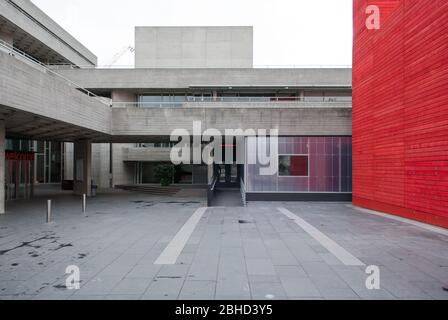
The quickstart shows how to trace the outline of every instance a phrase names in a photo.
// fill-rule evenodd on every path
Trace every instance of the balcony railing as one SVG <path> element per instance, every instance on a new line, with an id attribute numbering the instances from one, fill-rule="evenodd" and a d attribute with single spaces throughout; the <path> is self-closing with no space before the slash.
<path id="1" fill-rule="evenodd" d="M 135 108 L 177 108 L 196 107 L 209 108 L 232 107 L 236 108 L 265 107 L 318 107 L 325 106 L 330 107 L 347 106 L 351 106 L 352 102 L 352 97 L 342 96 L 340 97 L 187 97 L 185 101 L 181 102 L 119 102 L 113 103 L 113 107 L 120 108 L 134 107 Z"/>
<path id="2" fill-rule="evenodd" d="M 204 103 L 217 102 L 227 102 L 232 103 L 236 102 L 240 103 L 258 103 L 275 102 L 273 103 L 282 102 L 288 103 L 295 102 L 307 102 L 311 103 L 330 102 L 352 102 L 352 98 L 345 96 L 317 96 L 315 97 L 187 97 L 187 102 Z"/>

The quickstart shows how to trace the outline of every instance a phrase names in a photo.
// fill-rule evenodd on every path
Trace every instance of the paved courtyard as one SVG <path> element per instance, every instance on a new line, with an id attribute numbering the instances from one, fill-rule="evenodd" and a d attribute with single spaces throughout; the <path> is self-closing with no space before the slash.
<path id="1" fill-rule="evenodd" d="M 448 299 L 448 292 L 441 290 L 448 282 L 448 235 L 446 230 L 433 230 L 353 209 L 349 203 L 254 203 L 245 208 L 228 208 L 222 207 L 203 209 L 205 202 L 202 197 L 159 197 L 141 194 L 111 191 L 88 201 L 87 216 L 82 216 L 80 199 L 68 193 L 60 193 L 53 197 L 54 223 L 45 224 L 45 200 L 49 195 L 42 194 L 32 201 L 9 203 L 9 214 L 0 218 L 0 299 Z M 80 290 L 67 290 L 65 269 L 70 265 L 80 267 Z M 366 268 L 371 264 L 380 268 L 380 290 L 367 290 L 366 285 Z M 174 264 L 165 264 L 172 259 Z"/>

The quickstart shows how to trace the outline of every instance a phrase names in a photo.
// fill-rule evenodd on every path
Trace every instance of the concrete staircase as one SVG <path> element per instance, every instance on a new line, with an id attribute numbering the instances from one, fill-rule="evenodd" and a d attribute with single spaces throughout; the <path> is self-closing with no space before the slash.
<path id="1" fill-rule="evenodd" d="M 173 196 L 180 192 L 181 188 L 173 186 L 165 187 L 163 187 L 159 185 L 119 185 L 114 188 L 129 191 L 142 193 L 154 195 L 167 196 Z"/>
<path id="2" fill-rule="evenodd" d="M 242 207 L 244 206 L 242 200 L 241 193 L 239 189 L 224 188 L 215 190 L 214 198 L 213 199 L 211 203 L 211 206 L 216 207 Z"/>

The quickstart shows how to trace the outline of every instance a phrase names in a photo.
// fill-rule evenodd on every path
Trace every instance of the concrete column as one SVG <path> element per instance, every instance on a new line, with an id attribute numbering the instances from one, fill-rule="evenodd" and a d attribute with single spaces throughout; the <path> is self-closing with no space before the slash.
<path id="1" fill-rule="evenodd" d="M 5 155 L 5 146 L 6 142 L 5 135 L 5 121 L 2 119 L 0 119 L 0 214 L 5 214 L 5 170 L 6 166 Z"/>
<path id="2" fill-rule="evenodd" d="M 74 193 L 78 195 L 86 194 L 87 196 L 91 196 L 92 174 L 91 164 L 92 160 L 92 143 L 88 140 L 79 140 L 74 143 Z"/>
<path id="3" fill-rule="evenodd" d="M 74 147 L 73 143 L 68 143 L 68 142 L 63 144 L 64 150 L 64 160 L 63 158 L 64 164 L 64 180 L 74 180 L 73 173 L 74 175 L 74 163 L 73 165 L 74 157 Z"/>
<path id="4" fill-rule="evenodd" d="M 111 181 L 110 165 L 111 167 L 110 158 L 110 144 L 92 144 L 92 176 L 95 183 L 100 188 L 110 188 L 111 184 L 110 179 Z"/>

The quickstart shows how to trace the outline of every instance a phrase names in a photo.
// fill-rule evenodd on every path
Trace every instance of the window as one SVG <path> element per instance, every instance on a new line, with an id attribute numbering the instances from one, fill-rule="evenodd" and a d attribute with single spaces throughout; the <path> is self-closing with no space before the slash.
<path id="1" fill-rule="evenodd" d="M 279 155 L 279 176 L 288 177 L 288 176 L 303 177 L 307 177 L 309 174 L 309 157 L 306 155 Z"/>
<path id="2" fill-rule="evenodd" d="M 186 100 L 187 101 L 186 95 L 178 94 L 163 93 L 163 94 L 140 95 L 139 98 L 140 107 L 144 107 L 148 108 L 153 107 L 182 107 Z"/>

